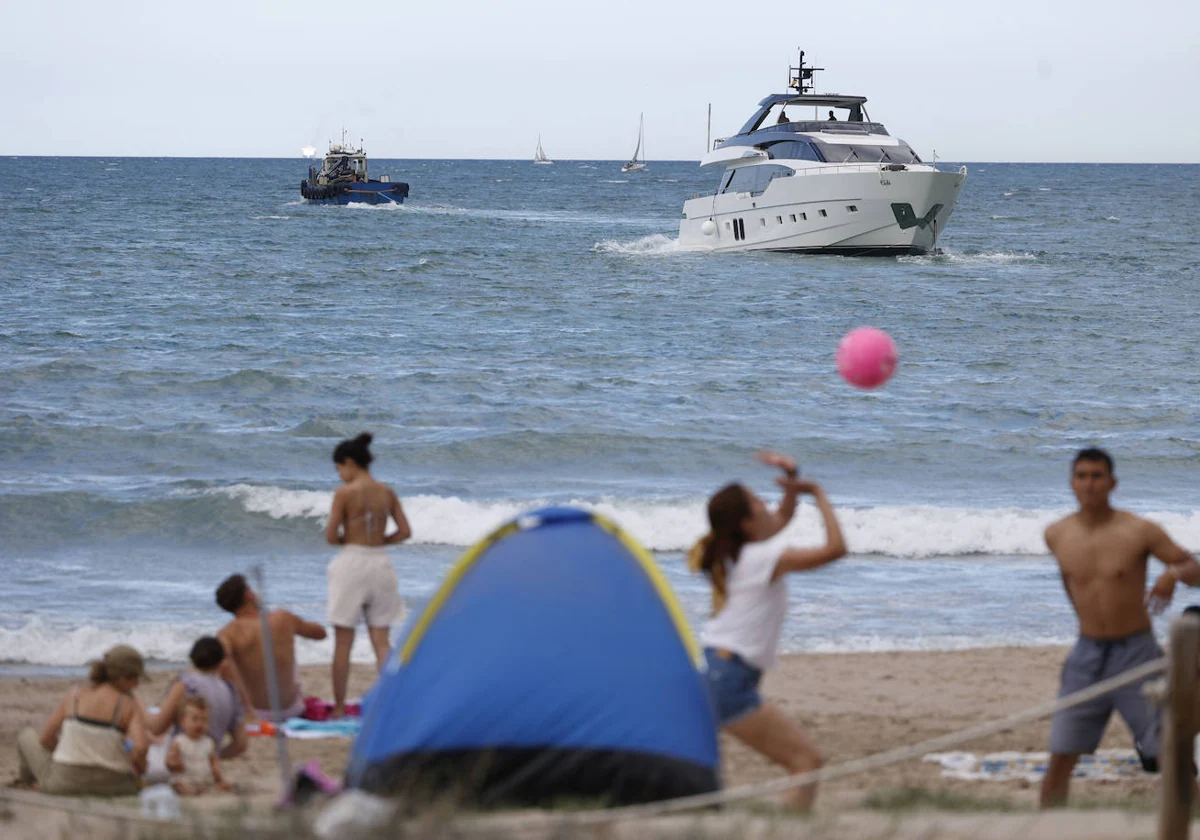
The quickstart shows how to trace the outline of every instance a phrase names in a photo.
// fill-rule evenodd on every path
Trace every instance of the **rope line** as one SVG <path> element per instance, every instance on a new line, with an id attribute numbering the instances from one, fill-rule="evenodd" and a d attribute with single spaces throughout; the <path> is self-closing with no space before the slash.
<path id="1" fill-rule="evenodd" d="M 830 781 L 890 765 L 992 735 L 1017 725 L 1034 721 L 1077 706 L 1164 671 L 1168 660 L 1162 657 L 1054 701 L 1035 706 L 999 719 L 908 745 L 811 771 L 761 783 L 745 785 L 713 792 L 636 805 L 566 814 L 552 821 L 555 825 L 575 826 L 596 825 L 712 807 L 783 792 L 810 784 Z M 458 823 L 460 828 L 487 830 L 495 828 L 486 824 L 486 817 Z"/>
<path id="2" fill-rule="evenodd" d="M 566 814 L 543 815 L 533 819 L 510 820 L 505 818 L 481 817 L 455 822 L 455 828 L 481 834 L 518 830 L 523 826 L 543 828 L 599 825 L 712 807 L 783 792 L 814 783 L 826 782 L 876 769 L 992 735 L 1020 724 L 1032 722 L 1085 703 L 1167 670 L 1168 659 L 1164 657 L 1141 665 L 1082 690 L 995 720 L 904 746 L 811 771 L 766 782 L 735 787 L 713 792 L 636 805 Z M 93 802 L 82 802 L 30 792 L 0 789 L 0 800 L 23 805 L 140 823 L 164 824 L 158 820 L 131 809 Z"/>

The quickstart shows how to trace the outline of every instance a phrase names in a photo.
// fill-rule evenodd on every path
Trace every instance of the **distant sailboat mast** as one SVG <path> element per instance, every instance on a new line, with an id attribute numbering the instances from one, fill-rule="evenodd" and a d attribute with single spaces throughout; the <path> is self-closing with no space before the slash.
<path id="1" fill-rule="evenodd" d="M 539 134 L 534 160 L 533 162 L 539 164 L 549 164 L 553 163 L 544 152 L 541 142 L 540 134 Z"/>
<path id="2" fill-rule="evenodd" d="M 644 113 L 639 115 L 639 128 L 637 145 L 632 157 L 629 162 L 622 166 L 622 172 L 635 171 L 645 169 L 644 132 Z"/>

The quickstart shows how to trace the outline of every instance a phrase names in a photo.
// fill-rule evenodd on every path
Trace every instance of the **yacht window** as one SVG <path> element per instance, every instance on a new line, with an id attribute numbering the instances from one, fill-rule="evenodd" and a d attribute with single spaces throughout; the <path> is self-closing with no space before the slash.
<path id="1" fill-rule="evenodd" d="M 765 147 L 771 159 L 782 159 L 805 160 L 819 162 L 823 160 L 813 143 L 801 140 L 789 140 L 771 144 Z"/>
<path id="2" fill-rule="evenodd" d="M 795 214 L 790 214 L 790 220 L 793 224 L 794 223 L 798 220 Z"/>
<path id="3" fill-rule="evenodd" d="M 802 221 L 806 221 L 807 219 L 807 214 L 803 212 L 800 215 Z"/>
<path id="4" fill-rule="evenodd" d="M 856 205 L 848 205 L 847 207 L 847 211 L 851 213 L 855 213 L 859 211 Z"/>
<path id="5" fill-rule="evenodd" d="M 765 218 L 760 217 L 760 227 L 765 227 L 766 223 Z"/>
<path id="6" fill-rule="evenodd" d="M 739 193 L 747 192 L 753 195 L 761 194 L 775 178 L 791 176 L 795 172 L 791 168 L 780 165 L 762 164 L 740 167 L 735 169 L 731 172 L 722 189 L 722 193 L 730 192 Z"/>
<path id="7" fill-rule="evenodd" d="M 783 224 L 783 221 L 782 216 L 777 216 L 777 223 L 781 225 Z"/>
<path id="8" fill-rule="evenodd" d="M 825 209 L 819 209 L 819 215 L 823 217 L 827 217 L 827 213 Z"/>

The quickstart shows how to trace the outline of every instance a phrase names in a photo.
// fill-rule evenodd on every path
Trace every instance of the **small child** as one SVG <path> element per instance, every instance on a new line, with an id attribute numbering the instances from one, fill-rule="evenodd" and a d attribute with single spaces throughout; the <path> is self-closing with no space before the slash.
<path id="1" fill-rule="evenodd" d="M 222 778 L 214 741 L 208 733 L 210 711 L 208 702 L 202 697 L 195 695 L 187 695 L 181 700 L 178 724 L 180 732 L 171 739 L 166 758 L 166 765 L 173 773 L 171 783 L 175 792 L 181 795 L 199 795 L 212 788 L 229 791 L 230 787 Z"/>

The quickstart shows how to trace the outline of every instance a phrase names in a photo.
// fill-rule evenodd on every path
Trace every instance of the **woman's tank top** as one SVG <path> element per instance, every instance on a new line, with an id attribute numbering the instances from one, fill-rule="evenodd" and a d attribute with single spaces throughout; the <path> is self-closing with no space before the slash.
<path id="1" fill-rule="evenodd" d="M 58 764 L 102 768 L 121 774 L 134 775 L 133 767 L 128 753 L 125 749 L 125 732 L 119 728 L 118 723 L 124 698 L 118 699 L 111 721 L 99 721 L 78 716 L 78 690 L 76 690 L 73 702 L 73 715 L 63 721 L 57 746 L 52 757 Z"/>

